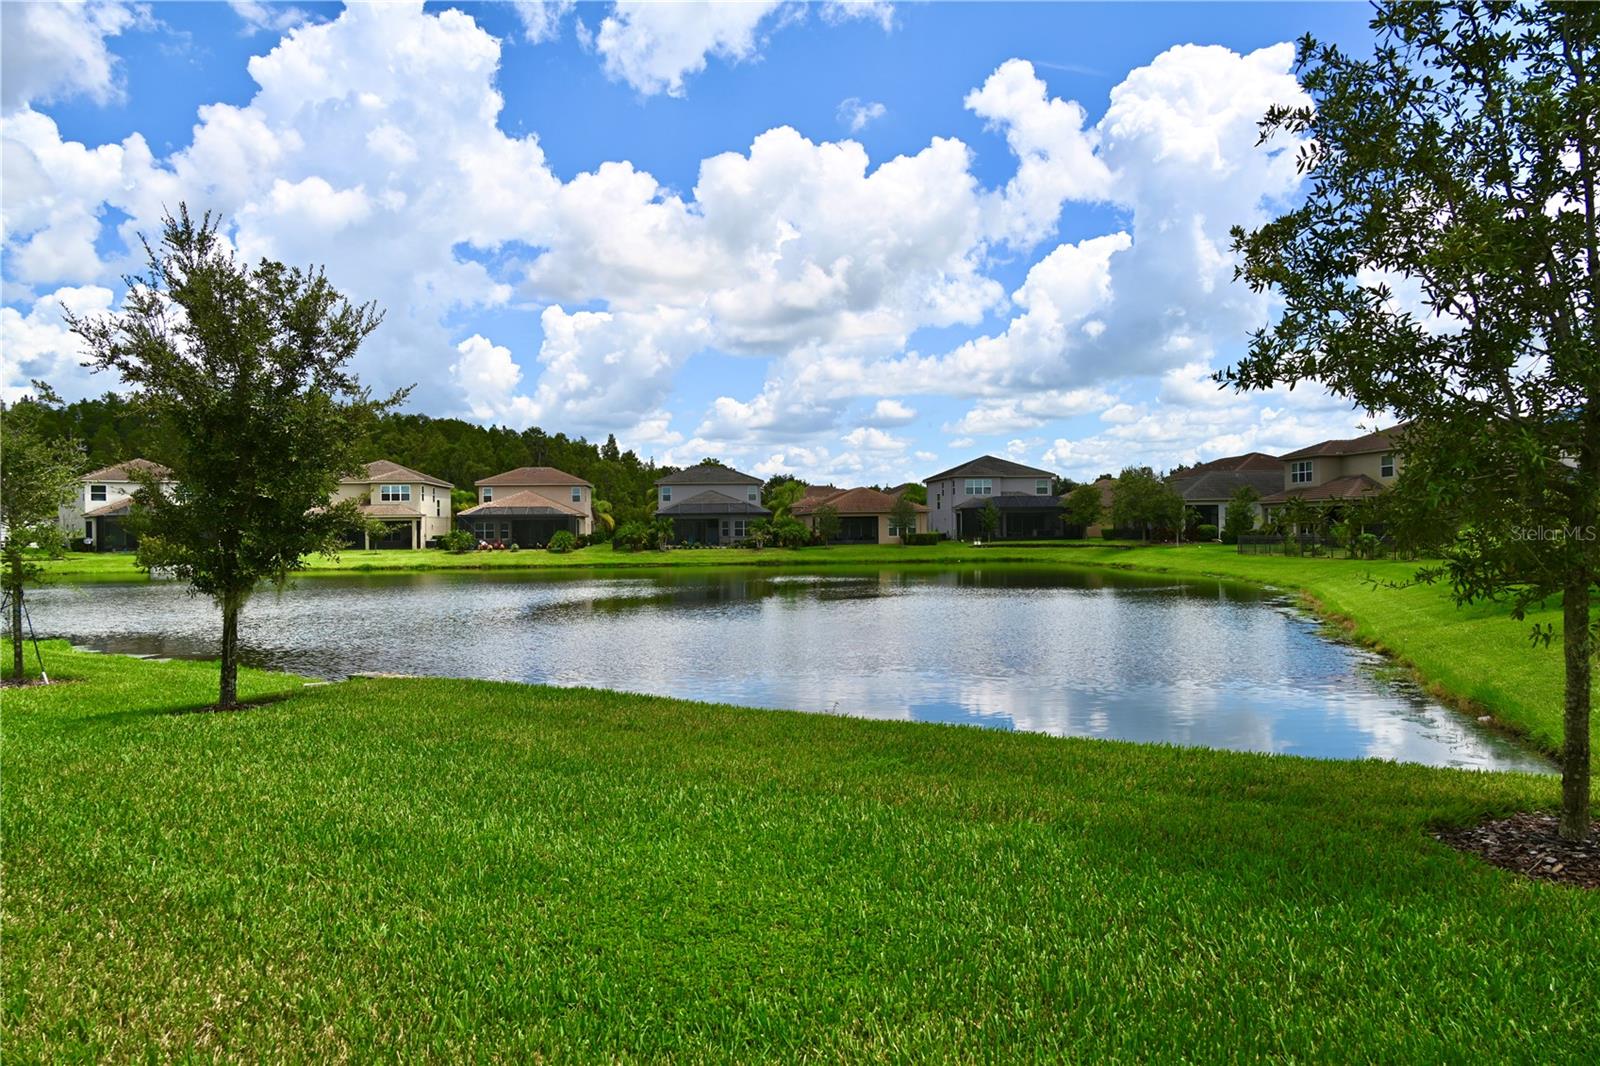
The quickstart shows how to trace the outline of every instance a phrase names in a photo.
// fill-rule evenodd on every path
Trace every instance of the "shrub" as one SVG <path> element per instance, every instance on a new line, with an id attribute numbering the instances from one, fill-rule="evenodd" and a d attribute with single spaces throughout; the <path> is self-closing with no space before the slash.
<path id="1" fill-rule="evenodd" d="M 615 530 L 611 542 L 614 550 L 636 552 L 646 550 L 654 546 L 654 531 L 646 524 L 637 521 L 624 523 Z"/>
<path id="2" fill-rule="evenodd" d="M 942 532 L 907 533 L 902 539 L 905 545 L 930 545 L 939 543 L 947 539 L 946 534 Z"/>
<path id="3" fill-rule="evenodd" d="M 1239 534 L 1232 530 L 1226 528 L 1220 532 L 1220 539 L 1223 544 L 1228 545 L 1233 545 L 1237 543 Z"/>
<path id="4" fill-rule="evenodd" d="M 512 552 L 516 552 L 520 550 L 520 546 L 515 542 L 511 542 L 508 547 L 508 550 Z"/>
<path id="5" fill-rule="evenodd" d="M 1196 539 L 1208 542 L 1216 540 L 1218 535 L 1218 526 L 1211 524 L 1199 524 L 1195 530 L 1195 535 Z"/>
<path id="6" fill-rule="evenodd" d="M 559 530 L 551 537 L 547 547 L 551 553 L 564 553 L 572 551 L 577 545 L 577 539 L 569 530 Z"/>
<path id="7" fill-rule="evenodd" d="M 452 553 L 461 554 L 472 551 L 479 545 L 476 536 L 467 529 L 458 528 L 451 530 L 439 538 L 439 546 L 443 549 Z"/>
<path id="8" fill-rule="evenodd" d="M 788 516 L 783 516 L 772 521 L 769 525 L 769 539 L 772 544 L 785 548 L 797 548 L 806 546 L 812 543 L 812 531 L 798 520 Z"/>

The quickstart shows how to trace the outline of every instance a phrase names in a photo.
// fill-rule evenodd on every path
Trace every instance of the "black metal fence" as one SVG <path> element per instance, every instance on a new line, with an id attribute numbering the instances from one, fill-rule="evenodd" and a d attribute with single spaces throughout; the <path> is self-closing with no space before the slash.
<path id="1" fill-rule="evenodd" d="M 1302 534 L 1240 534 L 1236 548 L 1240 554 L 1303 556 L 1342 556 L 1350 558 L 1380 558 L 1392 555 L 1393 547 L 1388 538 L 1369 534 L 1358 535 L 1345 544 L 1327 535 L 1310 533 Z"/>

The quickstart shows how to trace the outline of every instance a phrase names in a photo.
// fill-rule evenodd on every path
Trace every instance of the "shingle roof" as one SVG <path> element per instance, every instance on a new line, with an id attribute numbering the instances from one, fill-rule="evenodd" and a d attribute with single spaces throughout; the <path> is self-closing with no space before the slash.
<path id="1" fill-rule="evenodd" d="M 763 484 L 762 480 L 729 467 L 710 464 L 702 464 L 660 477 L 653 483 L 657 485 L 692 484 Z"/>
<path id="2" fill-rule="evenodd" d="M 1367 434 L 1356 438 L 1324 441 L 1286 454 L 1280 458 L 1284 461 L 1322 456 L 1337 456 L 1389 451 L 1394 450 L 1399 435 L 1405 426 L 1401 425 Z"/>
<path id="3" fill-rule="evenodd" d="M 1185 501 L 1209 501 L 1231 499 L 1240 487 L 1248 486 L 1263 496 L 1282 491 L 1284 479 L 1282 464 L 1278 463 L 1278 469 L 1270 471 L 1249 470 L 1245 471 L 1218 471 L 1203 473 L 1196 477 L 1181 477 L 1173 480 L 1172 486 Z"/>
<path id="4" fill-rule="evenodd" d="M 428 475 L 386 459 L 381 459 L 366 463 L 366 477 L 345 477 L 340 479 L 341 484 L 361 484 L 385 482 L 414 482 L 448 488 L 453 487 L 450 482 Z"/>
<path id="5" fill-rule="evenodd" d="M 1365 474 L 1343 476 L 1319 485 L 1280 491 L 1262 498 L 1261 504 L 1278 504 L 1287 502 L 1293 496 L 1312 502 L 1341 499 L 1355 499 L 1383 492 L 1383 486 Z"/>
<path id="6" fill-rule="evenodd" d="M 824 506 L 831 506 L 840 514 L 864 515 L 877 514 L 887 514 L 892 511 L 898 501 L 897 496 L 869 488 L 862 487 L 836 492 L 832 495 L 809 498 L 798 501 L 791 507 L 791 513 L 798 516 L 813 514 Z M 915 511 L 922 512 L 928 510 L 925 506 L 913 503 Z"/>
<path id="7" fill-rule="evenodd" d="M 559 501 L 555 501 L 531 491 L 520 491 L 459 511 L 458 515 L 463 517 L 480 516 L 508 517 L 513 516 L 548 516 L 555 515 L 584 517 L 584 512 Z"/>
<path id="8" fill-rule="evenodd" d="M 140 458 L 135 458 L 84 474 L 80 480 L 86 482 L 120 481 L 131 482 L 135 479 L 130 475 L 135 470 L 147 472 L 162 480 L 171 479 L 172 471 L 164 465 Z"/>
<path id="9" fill-rule="evenodd" d="M 739 500 L 714 490 L 708 490 L 691 497 L 657 509 L 656 516 L 681 517 L 700 515 L 749 515 L 768 516 L 771 512 L 765 508 L 745 500 Z"/>
<path id="10" fill-rule="evenodd" d="M 555 468 L 541 466 L 537 467 L 522 467 L 477 480 L 475 486 L 547 486 L 551 485 L 566 486 L 591 486 L 590 482 Z"/>
<path id="11" fill-rule="evenodd" d="M 985 455 L 925 478 L 924 483 L 954 477 L 980 477 L 984 476 L 1054 478 L 1053 472 L 1032 467 L 990 455 Z"/>
<path id="12" fill-rule="evenodd" d="M 376 519 L 417 519 L 423 517 L 419 511 L 396 503 L 359 504 L 359 512 L 366 517 Z"/>
<path id="13" fill-rule="evenodd" d="M 1194 478 L 1208 473 L 1225 472 L 1263 472 L 1282 473 L 1282 459 L 1258 451 L 1241 455 L 1225 457 L 1199 464 L 1174 472 L 1170 476 L 1173 481 Z"/>
<path id="14" fill-rule="evenodd" d="M 990 496 L 977 496 L 969 497 L 954 506 L 954 510 L 979 510 L 992 501 L 998 510 L 1045 510 L 1060 509 L 1062 501 L 1059 497 L 1051 495 L 1011 494 L 999 494 Z"/>
<path id="15" fill-rule="evenodd" d="M 103 517 L 108 517 L 113 515 L 131 513 L 132 497 L 124 497 L 118 500 L 108 503 L 84 512 L 84 518 Z"/>

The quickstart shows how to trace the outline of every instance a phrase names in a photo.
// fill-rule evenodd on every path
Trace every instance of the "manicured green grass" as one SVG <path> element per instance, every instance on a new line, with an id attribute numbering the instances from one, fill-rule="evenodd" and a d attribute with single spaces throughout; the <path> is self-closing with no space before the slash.
<path id="1" fill-rule="evenodd" d="M 1528 638 L 1533 622 L 1561 625 L 1559 605 L 1553 605 L 1518 623 L 1496 604 L 1457 609 L 1442 586 L 1402 588 L 1379 587 L 1375 582 L 1404 583 L 1416 572 L 1417 563 L 1245 555 L 1225 546 L 1144 547 L 1086 542 L 1079 546 L 1041 548 L 1011 545 L 977 548 L 955 542 L 926 546 L 845 546 L 797 550 L 677 549 L 668 552 L 620 553 L 602 545 L 559 556 L 543 551 L 476 553 L 458 556 L 436 551 L 347 552 L 337 560 L 313 559 L 311 574 L 358 570 L 493 568 L 780 566 L 811 568 L 872 565 L 937 566 L 1020 563 L 1037 566 L 1116 567 L 1188 577 L 1220 577 L 1276 586 L 1303 594 L 1321 611 L 1342 620 L 1353 637 L 1380 648 L 1409 665 L 1439 696 L 1461 703 L 1473 714 L 1490 713 L 1497 724 L 1551 753 L 1560 749 L 1563 670 L 1559 647 L 1532 648 Z M 127 555 L 79 555 L 48 565 L 52 575 L 67 580 L 143 579 Z M 1596 750 L 1600 750 L 1599 718 L 1594 733 Z"/>
<path id="2" fill-rule="evenodd" d="M 244 692 L 288 697 L 236 714 L 173 714 L 212 699 L 216 667 L 77 654 L 54 644 L 45 659 L 69 684 L 4 693 L 4 951 L 0 955 L 7 1060 L 202 1058 L 848 1060 L 1071 1058 L 1589 1061 L 1600 1042 L 1600 894 L 1521 880 L 1434 843 L 1427 827 L 1557 802 L 1552 779 L 1182 749 L 742 709 L 602 692 L 441 680 L 368 680 L 318 686 L 247 670 Z"/>

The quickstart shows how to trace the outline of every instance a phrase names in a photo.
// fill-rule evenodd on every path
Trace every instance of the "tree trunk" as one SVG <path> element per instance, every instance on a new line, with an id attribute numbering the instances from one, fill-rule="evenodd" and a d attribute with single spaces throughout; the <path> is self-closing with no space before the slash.
<path id="1" fill-rule="evenodd" d="M 223 629 L 221 651 L 220 689 L 218 706 L 221 710 L 237 706 L 237 629 L 240 606 L 236 598 L 229 597 L 224 599 L 222 606 L 223 616 Z"/>
<path id="2" fill-rule="evenodd" d="M 10 560 L 12 593 L 11 604 L 11 631 L 13 643 L 13 678 L 19 682 L 25 677 L 25 662 L 23 642 L 23 594 L 22 563 L 19 555 L 14 555 Z"/>
<path id="3" fill-rule="evenodd" d="M 1591 771 L 1590 730 L 1592 694 L 1593 637 L 1590 627 L 1592 591 L 1586 575 L 1568 585 L 1563 594 L 1563 644 L 1565 664 L 1565 686 L 1562 763 L 1562 787 L 1563 801 L 1559 833 L 1565 840 L 1580 840 L 1587 834 L 1590 823 L 1590 789 Z"/>

